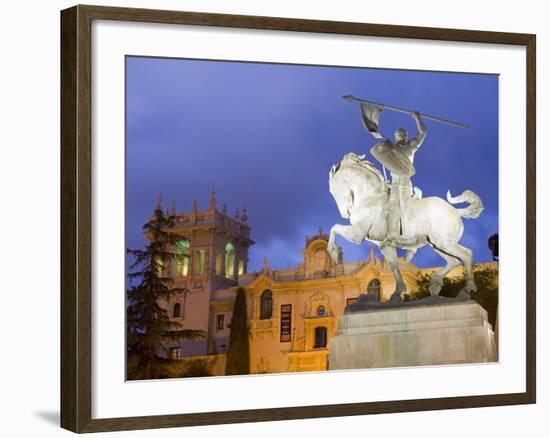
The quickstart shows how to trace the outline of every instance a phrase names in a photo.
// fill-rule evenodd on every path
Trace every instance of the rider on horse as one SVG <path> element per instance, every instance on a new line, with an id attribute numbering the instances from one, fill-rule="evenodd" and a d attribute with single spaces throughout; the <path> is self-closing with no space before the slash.
<path id="1" fill-rule="evenodd" d="M 425 126 L 418 112 L 412 112 L 411 115 L 415 121 L 418 129 L 418 134 L 409 141 L 407 131 L 401 127 L 394 132 L 395 144 L 386 138 L 371 149 L 371 154 L 386 168 L 391 171 L 391 181 L 389 189 L 389 200 L 386 218 L 387 226 L 387 235 L 380 247 L 390 244 L 395 245 L 397 241 L 407 241 L 404 219 L 404 213 L 410 200 L 413 196 L 411 178 L 415 173 L 413 162 L 415 154 L 424 141 L 427 131 Z M 362 117 L 367 127 L 368 115 L 362 104 Z"/>

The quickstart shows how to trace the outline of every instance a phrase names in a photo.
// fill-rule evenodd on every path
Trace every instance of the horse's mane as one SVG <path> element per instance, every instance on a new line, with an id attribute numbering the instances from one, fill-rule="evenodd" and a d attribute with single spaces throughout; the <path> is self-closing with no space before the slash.
<path id="1" fill-rule="evenodd" d="M 366 155 L 359 155 L 355 153 L 351 152 L 344 155 L 343 159 L 337 165 L 333 165 L 329 174 L 329 177 L 332 178 L 337 171 L 343 166 L 355 168 L 361 171 L 366 172 L 373 173 L 380 181 L 380 183 L 384 184 L 385 180 L 381 173 L 375 165 L 367 160 L 364 159 Z"/>

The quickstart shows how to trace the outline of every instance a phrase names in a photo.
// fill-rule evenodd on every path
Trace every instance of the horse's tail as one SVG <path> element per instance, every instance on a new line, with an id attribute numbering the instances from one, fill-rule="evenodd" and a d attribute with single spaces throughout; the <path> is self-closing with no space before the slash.
<path id="1" fill-rule="evenodd" d="M 465 190 L 463 193 L 455 197 L 451 196 L 450 191 L 447 191 L 447 201 L 452 204 L 462 203 L 465 202 L 471 204 L 465 208 L 458 208 L 456 209 L 461 217 L 470 218 L 478 218 L 484 209 L 484 207 L 481 198 L 471 190 Z"/>

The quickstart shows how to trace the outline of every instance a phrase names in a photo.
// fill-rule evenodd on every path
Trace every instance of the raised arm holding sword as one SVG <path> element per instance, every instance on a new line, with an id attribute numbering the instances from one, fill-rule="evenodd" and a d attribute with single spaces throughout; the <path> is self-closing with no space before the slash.
<path id="1" fill-rule="evenodd" d="M 385 176 L 385 168 L 389 169 L 391 173 L 391 181 L 389 185 L 389 200 L 386 218 L 387 228 L 387 234 L 380 246 L 382 248 L 389 244 L 395 245 L 398 240 L 403 241 L 406 234 L 403 211 L 407 208 L 407 204 L 414 195 L 411 178 L 415 174 L 414 161 L 414 155 L 423 143 L 427 133 L 422 118 L 428 119 L 464 128 L 469 126 L 440 118 L 423 114 L 413 111 L 356 98 L 352 96 L 343 96 L 350 102 L 356 102 L 360 104 L 362 118 L 365 129 L 374 137 L 382 140 L 373 146 L 369 152 L 382 164 Z M 411 114 L 416 123 L 418 133 L 410 140 L 407 131 L 401 127 L 394 131 L 394 142 L 382 135 L 378 129 L 380 113 L 385 109 Z"/>

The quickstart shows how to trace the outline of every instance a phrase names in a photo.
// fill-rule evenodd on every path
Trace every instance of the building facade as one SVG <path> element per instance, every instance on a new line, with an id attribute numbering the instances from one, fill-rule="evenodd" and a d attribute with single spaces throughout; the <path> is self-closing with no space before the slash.
<path id="1" fill-rule="evenodd" d="M 395 288 L 395 281 L 384 260 L 377 257 L 371 247 L 369 258 L 363 261 L 335 265 L 327 252 L 328 236 L 321 228 L 315 235 L 306 237 L 302 250 L 303 260 L 296 268 L 281 270 L 271 269 L 266 259 L 260 272 L 247 272 L 248 250 L 252 244 L 246 211 L 229 216 L 224 205 L 221 211 L 216 208 L 215 192 L 211 194 L 208 210 L 198 211 L 195 201 L 191 212 L 176 214 L 175 232 L 182 238 L 173 250 L 174 257 L 163 264 L 174 280 L 174 285 L 187 290 L 163 304 L 171 318 L 182 323 L 185 328 L 203 330 L 207 336 L 202 340 L 178 342 L 167 346 L 171 357 L 186 360 L 200 358 L 208 361 L 214 375 L 223 375 L 225 367 L 225 355 L 229 346 L 230 324 L 237 290 L 241 288 L 245 290 L 248 318 L 251 373 L 270 373 L 326 370 L 330 340 L 347 305 L 355 301 L 361 294 L 368 293 L 381 301 L 389 299 Z M 434 268 L 421 269 L 400 259 L 400 268 L 408 290 L 415 290 L 418 276 L 424 272 L 432 272 Z M 461 275 L 461 268 L 456 268 L 450 275 Z"/>
<path id="2" fill-rule="evenodd" d="M 199 211 L 195 200 L 190 212 L 176 213 L 175 206 L 171 207 L 170 214 L 176 217 L 174 229 L 169 230 L 182 237 L 172 249 L 173 257 L 163 261 L 164 275 L 173 278 L 173 287 L 180 288 L 185 291 L 174 296 L 167 302 L 161 303 L 166 309 L 172 320 L 180 322 L 186 328 L 205 331 L 208 335 L 205 340 L 185 341 L 168 347 L 172 357 L 178 358 L 184 356 L 204 356 L 210 354 L 215 350 L 212 326 L 212 301 L 217 290 L 238 287 L 240 277 L 246 272 L 248 261 L 248 248 L 254 243 L 250 238 L 250 228 L 247 223 L 246 209 L 230 218 L 224 205 L 220 211 L 216 206 L 215 192 L 212 192 L 207 210 Z"/>

